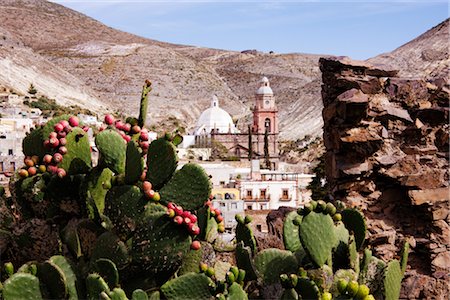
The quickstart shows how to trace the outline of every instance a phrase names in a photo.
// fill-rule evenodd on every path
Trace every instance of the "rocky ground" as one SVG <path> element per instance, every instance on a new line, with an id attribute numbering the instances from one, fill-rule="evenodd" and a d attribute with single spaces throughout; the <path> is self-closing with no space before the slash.
<path id="1" fill-rule="evenodd" d="M 326 149 L 326 175 L 334 197 L 363 210 L 368 220 L 368 242 L 377 256 L 387 260 L 394 257 L 405 239 L 410 241 L 412 250 L 410 255 L 408 271 L 403 282 L 402 298 L 421 299 L 447 299 L 450 289 L 448 284 L 450 268 L 450 214 L 448 204 L 450 200 L 449 177 L 449 85 L 444 79 L 427 80 L 397 77 L 399 71 L 380 69 L 365 62 L 352 61 L 343 57 L 330 59 L 321 59 L 320 66 L 323 74 L 324 130 L 324 142 Z"/>

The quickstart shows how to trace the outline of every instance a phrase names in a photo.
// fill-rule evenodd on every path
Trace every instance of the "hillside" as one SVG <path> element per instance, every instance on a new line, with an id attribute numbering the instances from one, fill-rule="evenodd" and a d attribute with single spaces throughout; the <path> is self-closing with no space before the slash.
<path id="1" fill-rule="evenodd" d="M 370 63 L 380 63 L 391 66 L 400 70 L 399 76 L 410 77 L 423 77 L 427 78 L 446 77 L 448 78 L 450 61 L 449 56 L 449 29 L 450 19 L 447 19 L 418 37 L 391 52 L 382 54 L 368 60 Z"/>
<path id="2" fill-rule="evenodd" d="M 119 111 L 127 114 L 136 113 L 142 84 L 145 79 L 150 79 L 153 83 L 149 113 L 151 124 L 158 125 L 172 117 L 179 119 L 184 127 L 192 129 L 201 112 L 208 107 L 213 93 L 219 97 L 220 105 L 237 119 L 240 127 L 244 129 L 250 120 L 254 94 L 261 76 L 268 76 L 278 103 L 282 139 L 298 139 L 306 135 L 321 136 L 323 122 L 321 116 L 323 106 L 320 93 L 321 75 L 318 66 L 318 58 L 324 55 L 300 54 L 272 54 L 256 52 L 247 53 L 173 44 L 147 39 L 114 29 L 61 5 L 41 0 L 0 0 L 0 66 L 8 69 L 9 73 L 0 72 L 0 83 L 24 92 L 31 82 L 46 94 L 57 99 L 61 104 L 76 102 L 96 111 Z M 396 62 L 395 66 L 412 69 L 414 73 L 425 68 L 423 61 L 418 61 L 414 66 L 402 64 L 409 52 L 402 48 L 415 49 L 414 43 L 421 43 L 423 52 L 435 57 L 434 47 L 443 45 L 448 39 L 442 34 L 425 34 L 391 53 L 374 58 L 372 62 Z M 448 63 L 448 57 L 446 61 L 437 60 L 438 70 Z M 431 76 L 440 72 L 430 72 Z"/>

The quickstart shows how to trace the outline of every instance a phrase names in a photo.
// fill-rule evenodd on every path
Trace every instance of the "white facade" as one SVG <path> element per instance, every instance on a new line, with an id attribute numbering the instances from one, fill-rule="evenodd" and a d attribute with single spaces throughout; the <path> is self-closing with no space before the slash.
<path id="1" fill-rule="evenodd" d="M 244 201 L 240 200 L 212 200 L 213 207 L 220 210 L 222 215 L 224 218 L 225 228 L 229 228 L 231 229 L 236 227 L 237 223 L 235 219 L 235 214 L 239 214 L 243 215 L 245 207 L 244 206 Z"/>

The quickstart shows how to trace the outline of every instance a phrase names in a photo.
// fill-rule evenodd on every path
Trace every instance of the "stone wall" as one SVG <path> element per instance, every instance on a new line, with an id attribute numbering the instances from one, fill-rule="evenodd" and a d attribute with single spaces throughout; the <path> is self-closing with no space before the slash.
<path id="1" fill-rule="evenodd" d="M 449 206 L 449 87 L 443 78 L 428 82 L 420 79 L 396 78 L 397 71 L 374 67 L 364 62 L 352 61 L 346 57 L 320 58 L 323 83 L 322 87 L 324 130 L 324 141 L 326 148 L 326 172 L 333 197 L 344 201 L 348 205 L 362 209 L 368 220 L 368 242 L 372 247 L 374 254 L 384 259 L 395 258 L 403 241 L 409 239 L 411 246 L 409 265 L 403 284 L 401 297 L 415 299 L 446 299 L 450 293 L 450 247 Z"/>

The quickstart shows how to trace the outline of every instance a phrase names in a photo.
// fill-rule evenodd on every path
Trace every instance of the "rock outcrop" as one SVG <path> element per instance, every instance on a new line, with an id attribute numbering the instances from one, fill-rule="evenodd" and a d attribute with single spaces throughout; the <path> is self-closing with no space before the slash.
<path id="1" fill-rule="evenodd" d="M 376 255 L 385 259 L 391 259 L 399 249 L 403 240 L 408 239 L 411 245 L 411 251 L 408 270 L 403 283 L 402 298 L 421 299 L 446 299 L 450 293 L 450 248 L 449 203 L 450 199 L 449 180 L 449 87 L 444 79 L 437 79 L 432 82 L 416 79 L 396 77 L 397 71 L 373 66 L 366 62 L 353 61 L 345 57 L 320 58 L 323 83 L 322 87 L 324 130 L 324 141 L 326 149 L 326 171 L 333 198 L 345 201 L 347 205 L 361 208 L 368 219 L 368 241 Z"/>

